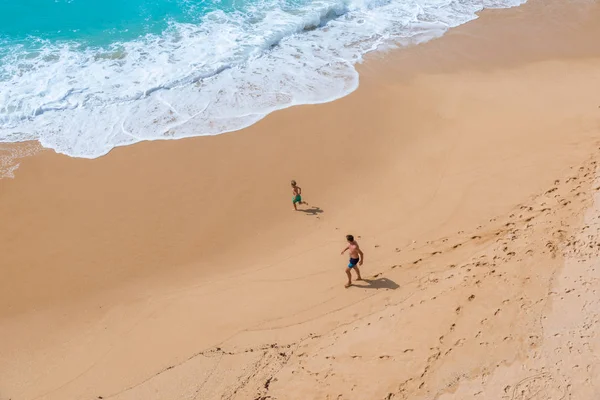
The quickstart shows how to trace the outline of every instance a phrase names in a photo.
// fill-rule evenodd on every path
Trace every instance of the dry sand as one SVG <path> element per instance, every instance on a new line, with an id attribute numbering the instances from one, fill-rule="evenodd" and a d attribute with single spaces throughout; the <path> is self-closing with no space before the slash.
<path id="1" fill-rule="evenodd" d="M 425 45 L 374 55 L 361 68 L 361 87 L 352 95 L 330 104 L 297 107 L 276 113 L 244 131 L 213 137 L 145 143 L 116 150 L 97 160 L 73 160 L 27 144 L 0 148 L 0 172 L 15 178 L 0 179 L 0 273 L 0 399 L 121 399 L 506 399 L 597 399 L 600 394 L 597 291 L 600 287 L 600 198 L 596 198 L 600 137 L 600 5 L 596 2 L 532 2 L 516 9 L 485 12 L 483 17 Z M 365 252 L 364 281 L 344 290 L 345 258 L 339 256 L 346 232 L 356 235 Z M 297 179 L 310 206 L 302 212 L 292 212 L 289 179 Z"/>

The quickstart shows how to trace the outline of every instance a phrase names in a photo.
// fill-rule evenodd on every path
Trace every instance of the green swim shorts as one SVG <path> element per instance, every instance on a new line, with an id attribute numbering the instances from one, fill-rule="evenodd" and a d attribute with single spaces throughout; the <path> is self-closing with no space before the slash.
<path id="1" fill-rule="evenodd" d="M 300 195 L 296 195 L 293 199 L 293 203 L 295 204 L 296 203 L 301 203 L 302 201 L 302 199 Z"/>

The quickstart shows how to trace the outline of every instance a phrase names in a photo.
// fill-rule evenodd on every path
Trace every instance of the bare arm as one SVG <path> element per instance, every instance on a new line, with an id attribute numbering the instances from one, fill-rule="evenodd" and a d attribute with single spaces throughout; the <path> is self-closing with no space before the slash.
<path id="1" fill-rule="evenodd" d="M 298 186 L 297 188 L 298 190 L 298 194 L 301 195 L 302 194 L 302 190 L 301 187 Z"/>
<path id="2" fill-rule="evenodd" d="M 345 246 L 347 247 L 345 248 L 344 249 L 341 253 L 343 255 L 349 248 L 349 246 Z"/>
<path id="3" fill-rule="evenodd" d="M 364 254 L 360 248 L 357 249 L 360 259 L 359 264 L 360 265 L 362 265 L 364 260 Z"/>

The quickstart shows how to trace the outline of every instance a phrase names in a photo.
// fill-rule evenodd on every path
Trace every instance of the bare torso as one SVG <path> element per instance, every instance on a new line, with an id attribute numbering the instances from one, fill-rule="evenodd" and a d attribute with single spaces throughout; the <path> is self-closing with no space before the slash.
<path id="1" fill-rule="evenodd" d="M 349 254 L 350 258 L 357 259 L 359 258 L 359 247 L 357 242 L 353 242 L 348 245 Z"/>

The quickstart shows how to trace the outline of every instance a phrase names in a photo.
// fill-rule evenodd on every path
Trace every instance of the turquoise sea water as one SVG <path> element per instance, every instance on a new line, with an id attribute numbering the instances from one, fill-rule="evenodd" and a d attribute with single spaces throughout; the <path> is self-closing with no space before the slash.
<path id="1" fill-rule="evenodd" d="M 152 1 L 136 0 L 28 0 L 12 1 L 1 0 L 0 5 L 0 35 L 11 40 L 27 43 L 27 39 L 62 40 L 82 40 L 91 45 L 107 45 L 115 41 L 131 40 L 148 33 L 158 34 L 167 28 L 168 21 L 194 22 L 204 13 L 216 9 L 216 5 L 209 1 L 201 2 L 174 0 L 156 0 Z M 224 9 L 234 9 L 233 1 L 226 1 L 217 4 Z"/>
<path id="2" fill-rule="evenodd" d="M 476 12 L 487 7 L 507 7 L 520 4 L 520 0 L 148 0 L 0 0 L 0 143 L 36 139 L 43 145 L 72 156 L 94 158 L 107 153 L 112 148 L 145 140 L 174 139 L 183 137 L 218 134 L 248 126 L 275 110 L 295 105 L 330 101 L 350 93 L 358 86 L 358 76 L 354 67 L 364 54 L 383 45 L 416 43 L 440 36 L 447 30 L 475 18 Z"/>

